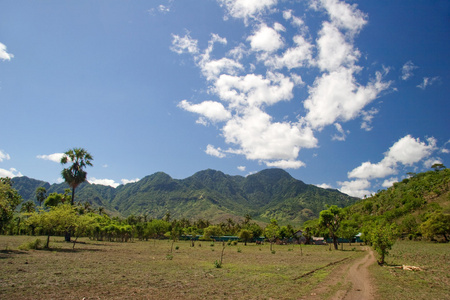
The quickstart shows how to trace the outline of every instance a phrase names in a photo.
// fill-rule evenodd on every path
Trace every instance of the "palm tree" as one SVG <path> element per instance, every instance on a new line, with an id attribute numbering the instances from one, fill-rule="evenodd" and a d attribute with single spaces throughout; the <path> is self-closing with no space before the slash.
<path id="1" fill-rule="evenodd" d="M 92 162 L 93 158 L 85 149 L 81 148 L 75 148 L 67 151 L 61 159 L 61 164 L 65 164 L 71 161 L 72 165 L 68 168 L 63 169 L 61 174 L 66 183 L 72 188 L 72 195 L 71 204 L 74 205 L 75 192 L 75 188 L 77 187 L 86 180 L 87 172 L 83 171 L 86 166 L 92 166 Z"/>

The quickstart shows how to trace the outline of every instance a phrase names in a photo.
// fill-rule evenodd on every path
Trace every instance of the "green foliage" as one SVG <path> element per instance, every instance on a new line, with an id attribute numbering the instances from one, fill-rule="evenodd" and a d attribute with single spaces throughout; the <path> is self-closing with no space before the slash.
<path id="1" fill-rule="evenodd" d="M 92 166 L 92 162 L 93 158 L 85 149 L 81 148 L 73 148 L 64 153 L 64 155 L 61 159 L 61 164 L 65 164 L 71 161 L 72 165 L 71 166 L 62 170 L 61 174 L 66 183 L 72 188 L 72 205 L 74 204 L 75 192 L 75 188 L 77 187 L 86 180 L 87 174 L 83 169 L 87 166 Z"/>
<path id="2" fill-rule="evenodd" d="M 248 241 L 249 242 L 253 237 L 253 232 L 247 229 L 241 229 L 238 234 L 239 239 L 240 239 L 245 242 L 244 243 L 246 246 Z"/>
<path id="3" fill-rule="evenodd" d="M 41 206 L 43 201 L 47 198 L 47 191 L 45 187 L 40 186 L 40 187 L 37 188 L 35 193 L 37 202 L 38 202 L 39 206 Z"/>
<path id="4" fill-rule="evenodd" d="M 203 238 L 207 240 L 214 236 L 222 236 L 223 234 L 223 232 L 220 226 L 216 225 L 212 225 L 204 229 Z"/>
<path id="5" fill-rule="evenodd" d="M 12 188 L 12 183 L 10 178 L 0 178 L 0 234 L 3 233 L 5 227 L 13 218 L 16 207 L 22 202 L 22 198 L 14 188 Z"/>
<path id="6" fill-rule="evenodd" d="M 422 232 L 423 236 L 429 239 L 433 239 L 437 237 L 442 235 L 445 241 L 448 242 L 450 234 L 450 214 L 444 214 L 440 212 L 436 212 L 431 214 L 426 221 L 422 223 L 420 227 L 420 231 Z"/>
<path id="7" fill-rule="evenodd" d="M 33 241 L 27 242 L 22 244 L 17 248 L 20 250 L 29 250 L 34 249 L 32 250 L 37 250 L 41 249 L 42 245 L 42 241 L 40 239 L 36 239 Z"/>
<path id="8" fill-rule="evenodd" d="M 51 193 L 44 201 L 44 206 L 47 207 L 52 207 L 56 206 L 60 204 L 66 203 L 70 203 L 72 198 L 69 194 L 70 190 L 68 189 L 66 189 L 64 193 L 65 194 L 55 193 Z"/>
<path id="9" fill-rule="evenodd" d="M 215 260 L 214 263 L 215 268 L 222 268 L 222 262 L 217 260 Z"/>
<path id="10" fill-rule="evenodd" d="M 315 186 L 306 184 L 293 178 L 285 171 L 278 169 L 269 169 L 246 177 L 238 176 L 229 176 L 219 171 L 209 170 L 201 171 L 185 179 L 177 180 L 161 172 L 142 178 L 139 182 L 122 185 L 116 188 L 91 184 L 87 182 L 81 183 L 77 188 L 77 198 L 92 204 L 94 208 L 102 207 L 116 215 L 129 216 L 147 215 L 151 219 L 162 219 L 169 210 L 172 219 L 197 219 L 209 220 L 215 223 L 231 218 L 236 221 L 247 215 L 251 216 L 247 223 L 251 221 L 268 222 L 272 219 L 277 219 L 282 225 L 303 223 L 304 221 L 318 217 L 321 210 L 328 204 L 344 207 L 359 200 L 343 194 L 336 190 L 322 189 Z M 17 187 L 25 200 L 35 200 L 35 191 L 37 187 L 44 186 L 43 183 L 30 179 L 17 180 Z M 49 193 L 63 193 L 64 189 L 70 186 L 66 183 L 45 186 Z M 208 227 L 209 225 L 202 227 L 198 225 L 199 229 Z M 25 192 L 32 188 L 31 193 Z M 261 235 L 254 232 L 254 236 Z"/>
<path id="11" fill-rule="evenodd" d="M 398 227 L 394 224 L 375 224 L 371 229 L 368 234 L 370 243 L 371 243 L 374 250 L 378 253 L 380 257 L 379 261 L 378 261 L 381 265 L 385 263 L 385 256 L 388 255 L 389 251 L 394 244 L 398 236 Z"/>
<path id="12" fill-rule="evenodd" d="M 334 205 L 332 205 L 326 210 L 321 211 L 320 214 L 319 221 L 319 225 L 323 227 L 328 229 L 330 235 L 333 240 L 335 250 L 339 249 L 338 248 L 337 244 L 338 232 L 342 221 L 344 217 L 343 210 L 340 208 Z"/>

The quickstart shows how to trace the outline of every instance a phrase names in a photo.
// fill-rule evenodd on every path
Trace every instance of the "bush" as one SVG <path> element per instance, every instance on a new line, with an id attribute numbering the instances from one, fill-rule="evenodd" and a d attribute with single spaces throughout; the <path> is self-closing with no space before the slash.
<path id="1" fill-rule="evenodd" d="M 28 250 L 32 249 L 36 250 L 41 249 L 42 245 L 42 241 L 40 239 L 36 239 L 36 240 L 28 242 L 22 244 L 17 248 L 20 250 Z"/>
<path id="2" fill-rule="evenodd" d="M 214 260 L 214 264 L 216 268 L 222 268 L 222 263 L 220 261 L 216 260 L 215 262 Z"/>

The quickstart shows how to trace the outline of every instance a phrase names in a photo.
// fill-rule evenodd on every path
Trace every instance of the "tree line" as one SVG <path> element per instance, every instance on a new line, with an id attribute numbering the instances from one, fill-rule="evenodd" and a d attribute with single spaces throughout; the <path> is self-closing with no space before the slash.
<path id="1" fill-rule="evenodd" d="M 51 235 L 64 235 L 67 242 L 74 238 L 74 247 L 78 238 L 82 236 L 97 240 L 127 242 L 135 239 L 144 240 L 159 238 L 168 238 L 175 241 L 181 237 L 191 237 L 192 243 L 199 236 L 205 239 L 220 236 L 238 236 L 241 241 L 247 243 L 263 236 L 271 245 L 278 241 L 291 241 L 302 237 L 304 243 L 312 243 L 313 237 L 324 237 L 330 240 L 337 251 L 339 237 L 350 241 L 358 234 L 380 254 L 380 264 L 398 237 L 413 239 L 421 238 L 449 240 L 450 228 L 450 214 L 435 202 L 430 201 L 448 191 L 450 171 L 440 164 L 433 166 L 435 170 L 419 174 L 410 174 L 408 178 L 388 189 L 346 208 L 340 208 L 334 205 L 321 211 L 319 219 L 307 221 L 301 227 L 301 237 L 292 225 L 280 226 L 275 218 L 262 228 L 248 213 L 242 222 L 238 222 L 230 218 L 223 222 L 212 224 L 209 220 L 199 219 L 195 221 L 184 218 L 179 220 L 171 218 L 170 211 L 161 219 L 150 219 L 146 216 L 131 215 L 126 218 L 110 217 L 103 208 L 93 209 L 88 202 L 75 201 L 75 189 L 86 180 L 87 173 L 84 168 L 92 165 L 93 157 L 84 148 L 75 148 L 66 152 L 60 161 L 62 165 L 71 164 L 60 173 L 71 188 L 66 190 L 64 194 L 54 193 L 47 195 L 45 188 L 41 187 L 36 190 L 37 207 L 33 201 L 23 202 L 18 213 L 16 209 L 21 203 L 21 197 L 12 187 L 11 178 L 0 178 L 0 233 L 15 234 L 46 235 L 47 241 L 45 247 L 49 247 Z"/>

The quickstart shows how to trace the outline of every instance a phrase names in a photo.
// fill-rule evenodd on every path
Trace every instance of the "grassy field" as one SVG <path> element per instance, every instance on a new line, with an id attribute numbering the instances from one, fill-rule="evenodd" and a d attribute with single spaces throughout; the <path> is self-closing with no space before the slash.
<path id="1" fill-rule="evenodd" d="M 0 299 L 219 299 L 328 299 L 332 299 L 335 291 L 346 284 L 342 275 L 351 263 L 365 254 L 359 245 L 344 246 L 344 251 L 329 251 L 329 246 L 274 245 L 275 253 L 270 252 L 269 245 L 241 244 L 225 247 L 222 268 L 216 268 L 214 262 L 220 260 L 223 243 L 199 242 L 192 248 L 189 243 L 182 241 L 175 243 L 174 250 L 170 255 L 171 242 L 166 240 L 138 241 L 126 243 L 93 241 L 82 238 L 73 251 L 72 244 L 64 243 L 62 237 L 52 237 L 50 250 L 18 250 L 19 245 L 37 239 L 29 236 L 0 236 Z M 374 276 L 378 299 L 450 299 L 450 245 L 399 241 L 395 245 L 387 259 L 389 267 L 380 267 L 375 264 L 370 269 Z M 402 264 L 421 267 L 423 271 L 415 272 L 392 268 Z M 317 290 L 325 291 L 319 296 L 310 294 Z M 45 242 L 45 237 L 39 238 Z"/>
<path id="2" fill-rule="evenodd" d="M 345 251 L 329 251 L 329 246 L 309 246 L 275 245 L 273 254 L 269 249 L 269 245 L 241 244 L 225 247 L 222 268 L 216 268 L 214 262 L 221 259 L 222 243 L 198 242 L 191 248 L 189 242 L 176 242 L 172 256 L 168 254 L 172 244 L 166 240 L 146 241 L 137 241 L 130 243 L 99 242 L 84 239 L 72 250 L 72 244 L 64 243 L 62 237 L 52 237 L 51 250 L 39 250 L 21 251 L 17 249 L 22 243 L 35 240 L 35 237 L 19 236 L 0 236 L 0 299 L 179 299 L 301 299 L 308 296 L 310 291 L 317 287 L 340 263 L 328 265 L 342 260 L 347 262 L 362 256 L 363 252 L 357 250 L 360 246 L 353 246 Z M 308 275 L 304 274 L 322 268 Z"/>
<path id="3" fill-rule="evenodd" d="M 381 268 L 377 265 L 373 265 L 370 269 L 375 279 L 375 282 L 378 288 L 378 295 L 380 299 L 450 299 L 450 244 L 443 244 L 422 242 L 406 241 L 398 241 L 393 247 L 386 261 L 388 265 Z M 406 271 L 395 267 L 402 265 L 416 266 L 420 267 L 423 271 Z"/>

